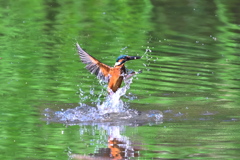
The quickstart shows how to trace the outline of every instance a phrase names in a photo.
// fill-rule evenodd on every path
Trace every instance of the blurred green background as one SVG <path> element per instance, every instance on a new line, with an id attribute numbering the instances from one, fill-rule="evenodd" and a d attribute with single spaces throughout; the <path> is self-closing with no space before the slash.
<path id="1" fill-rule="evenodd" d="M 106 0 L 73 1 L 69 0 L 32 0 L 6 1 L 0 0 L 0 105 L 1 109 L 0 124 L 0 159 L 69 159 L 69 153 L 88 154 L 95 152 L 96 147 L 106 147 L 107 141 L 103 135 L 107 135 L 104 130 L 94 127 L 94 125 L 84 126 L 79 125 L 69 126 L 59 123 L 48 123 L 43 120 L 43 111 L 47 108 L 57 111 L 63 109 L 76 107 L 79 103 L 93 104 L 99 97 L 103 100 L 106 94 L 106 86 L 100 85 L 98 80 L 86 70 L 80 61 L 75 48 L 75 43 L 78 42 L 87 52 L 106 64 L 113 66 L 117 57 L 122 54 L 143 56 L 142 60 L 126 62 L 127 68 L 137 70 L 142 69 L 143 73 L 134 78 L 128 93 L 122 99 L 129 103 L 129 107 L 139 110 L 147 110 L 156 109 L 164 112 L 164 123 L 152 126 L 126 127 L 122 134 L 136 141 L 141 141 L 143 147 L 139 159 L 163 158 L 192 159 L 202 158 L 211 159 L 237 159 L 240 155 L 239 117 L 240 93 L 240 66 L 240 22 L 240 13 L 239 9 L 240 1 L 234 0 L 125 0 L 118 1 Z"/>

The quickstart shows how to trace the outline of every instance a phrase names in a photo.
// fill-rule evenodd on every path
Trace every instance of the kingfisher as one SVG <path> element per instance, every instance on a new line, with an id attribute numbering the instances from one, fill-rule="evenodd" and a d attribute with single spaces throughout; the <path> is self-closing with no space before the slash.
<path id="1" fill-rule="evenodd" d="M 114 93 L 121 87 L 122 82 L 124 78 L 129 78 L 136 74 L 140 73 L 141 72 L 128 71 L 124 65 L 126 61 L 139 59 L 142 57 L 138 56 L 134 56 L 122 55 L 117 58 L 114 67 L 111 67 L 101 62 L 83 50 L 77 42 L 76 45 L 78 52 L 80 58 L 83 63 L 87 65 L 86 66 L 85 68 L 91 72 L 91 73 L 96 75 L 99 80 L 100 78 L 100 80 L 108 83 L 108 87 L 107 90 L 109 94 Z"/>

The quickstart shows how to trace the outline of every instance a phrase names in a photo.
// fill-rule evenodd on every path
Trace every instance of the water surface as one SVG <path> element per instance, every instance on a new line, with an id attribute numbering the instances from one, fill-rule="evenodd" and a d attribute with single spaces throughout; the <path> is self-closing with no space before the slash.
<path id="1" fill-rule="evenodd" d="M 1 1 L 0 57 L 0 92 L 1 116 L 0 159 L 63 159 L 78 158 L 113 159 L 113 155 L 121 159 L 236 159 L 240 156 L 239 134 L 240 76 L 239 30 L 240 26 L 239 1 L 235 0 L 223 1 L 210 1 L 206 0 L 198 1 L 180 0 L 125 1 L 117 2 L 105 0 L 101 1 L 21 1 Z M 132 79 L 130 87 L 121 98 L 124 106 L 135 111 L 145 113 L 152 110 L 157 110 L 163 112 L 163 119 L 157 123 L 144 123 L 132 125 L 125 124 L 93 123 L 64 123 L 53 121 L 46 121 L 45 116 L 46 109 L 57 113 L 71 110 L 83 104 L 94 107 L 105 102 L 107 94 L 106 85 L 101 83 L 85 69 L 78 56 L 75 47 L 77 41 L 88 53 L 108 65 L 113 66 L 117 57 L 122 54 L 144 56 L 141 60 L 127 62 L 126 68 L 144 71 Z"/>

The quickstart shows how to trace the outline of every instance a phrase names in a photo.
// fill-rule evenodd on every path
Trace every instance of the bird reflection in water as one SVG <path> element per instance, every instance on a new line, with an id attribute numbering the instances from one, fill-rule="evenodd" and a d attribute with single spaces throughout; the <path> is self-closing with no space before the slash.
<path id="1" fill-rule="evenodd" d="M 118 160 L 127 159 L 135 157 L 139 157 L 139 152 L 141 149 L 141 144 L 136 145 L 136 143 L 133 144 L 130 140 L 130 138 L 126 136 L 121 135 L 120 133 L 124 126 L 103 126 L 107 129 L 109 138 L 108 139 L 108 148 L 101 148 L 97 150 L 97 153 L 92 154 L 88 155 L 72 154 L 68 155 L 73 159 L 84 160 L 92 160 L 97 159 L 101 160 L 108 159 Z"/>

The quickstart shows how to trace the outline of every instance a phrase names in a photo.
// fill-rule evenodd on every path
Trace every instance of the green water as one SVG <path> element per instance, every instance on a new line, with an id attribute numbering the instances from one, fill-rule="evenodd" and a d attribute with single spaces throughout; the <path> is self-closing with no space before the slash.
<path id="1" fill-rule="evenodd" d="M 159 124 L 147 124 L 136 127 L 124 126 L 117 126 L 121 136 L 125 137 L 135 151 L 134 158 L 128 154 L 125 159 L 238 159 L 240 155 L 240 68 L 240 22 L 239 0 L 191 0 L 167 0 L 117 1 L 106 0 L 98 1 L 36 0 L 28 1 L 20 0 L 18 1 L 0 1 L 0 112 L 0 159 L 70 159 L 73 154 L 76 158 L 83 159 L 81 155 L 96 157 L 103 157 L 99 150 L 108 148 L 109 126 L 86 125 L 82 124 L 70 125 L 59 123 L 49 123 L 45 121 L 43 113 L 46 108 L 56 111 L 77 107 L 79 102 L 91 105 L 99 99 L 103 99 L 106 92 L 106 86 L 100 84 L 98 80 L 86 70 L 80 61 L 75 48 L 77 41 L 86 51 L 106 64 L 113 66 L 117 57 L 122 54 L 144 56 L 141 60 L 127 62 L 127 68 L 144 71 L 134 78 L 130 88 L 122 100 L 128 103 L 131 108 L 141 111 L 152 110 L 161 110 L 165 119 Z"/>

